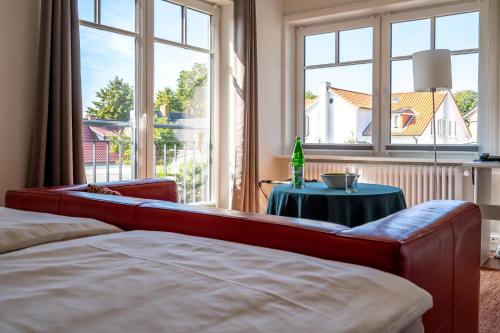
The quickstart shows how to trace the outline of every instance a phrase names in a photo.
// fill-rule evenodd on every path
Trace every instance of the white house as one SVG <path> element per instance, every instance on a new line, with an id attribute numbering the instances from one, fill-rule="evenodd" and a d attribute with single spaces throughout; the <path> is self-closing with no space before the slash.
<path id="1" fill-rule="evenodd" d="M 371 143 L 372 109 L 372 96 L 368 94 L 331 87 L 330 83 L 322 83 L 321 93 L 316 99 L 306 100 L 305 111 L 305 143 Z M 429 144 L 433 143 L 432 128 L 432 94 L 428 92 L 407 92 L 403 93 L 393 93 L 391 103 L 391 143 L 400 144 Z M 462 144 L 471 141 L 472 136 L 461 115 L 450 91 L 436 92 L 435 98 L 436 112 L 437 144 Z"/>
<path id="2" fill-rule="evenodd" d="M 478 109 L 479 108 L 475 107 L 464 115 L 463 117 L 466 122 L 468 126 L 468 128 L 472 136 L 472 138 L 476 138 L 476 142 L 472 142 L 475 143 L 477 142 L 477 133 L 478 113 Z"/>

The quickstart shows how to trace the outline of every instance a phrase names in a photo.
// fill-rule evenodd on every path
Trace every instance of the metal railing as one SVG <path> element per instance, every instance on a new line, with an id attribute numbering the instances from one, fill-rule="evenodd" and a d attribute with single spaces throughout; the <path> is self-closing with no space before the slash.
<path id="1" fill-rule="evenodd" d="M 205 142 L 187 141 L 164 142 L 160 141 L 156 141 L 154 145 L 154 152 L 155 178 L 173 179 L 177 182 L 179 193 L 179 202 L 188 203 L 206 202 L 210 200 L 209 189 L 210 180 L 209 169 L 209 143 Z"/>
<path id="2" fill-rule="evenodd" d="M 210 143 L 199 140 L 180 141 L 174 138 L 172 141 L 155 140 L 153 148 L 154 166 L 153 174 L 156 178 L 171 179 L 177 181 L 179 201 L 185 203 L 194 203 L 210 201 Z M 112 138 L 106 137 L 102 139 L 84 139 L 85 168 L 88 181 L 92 183 L 117 180 L 127 180 L 135 178 L 135 147 L 134 142 L 125 135 Z M 97 120 L 83 120 L 84 125 L 100 127 L 109 131 L 110 126 L 120 130 L 131 127 L 128 122 Z M 207 131 L 203 128 L 183 127 L 178 125 L 166 124 L 158 124 L 154 128 L 166 128 L 199 131 Z"/>
<path id="3" fill-rule="evenodd" d="M 114 142 L 107 140 L 90 140 L 84 141 L 84 150 L 86 145 L 90 143 L 92 148 L 92 160 L 90 163 L 86 162 L 85 164 L 86 170 L 89 163 L 91 167 L 91 177 L 93 184 L 99 181 L 103 181 L 100 176 L 98 179 L 98 166 L 104 166 L 105 168 L 104 172 L 103 172 L 106 182 L 110 181 L 111 168 L 110 159 L 110 148 L 111 144 L 116 144 L 118 147 L 118 152 L 117 150 L 118 157 L 117 159 L 118 163 L 112 166 L 117 166 L 118 170 L 118 175 L 117 179 L 112 179 L 121 181 L 125 179 L 132 179 L 132 168 L 130 164 L 124 167 L 129 169 L 130 175 L 129 177 L 124 178 L 123 146 L 127 145 L 132 143 L 132 141 L 120 141 Z M 98 145 L 104 145 L 105 147 L 104 151 L 105 157 L 103 162 L 98 161 L 97 155 Z M 89 175 L 87 171 L 87 182 L 89 179 Z"/>

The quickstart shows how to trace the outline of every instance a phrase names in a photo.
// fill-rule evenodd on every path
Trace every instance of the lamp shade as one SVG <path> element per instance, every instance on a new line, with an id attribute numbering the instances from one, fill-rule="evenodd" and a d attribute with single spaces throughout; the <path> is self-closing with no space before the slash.
<path id="1" fill-rule="evenodd" d="M 451 55 L 450 50 L 442 49 L 436 49 L 417 52 L 412 55 L 413 71 L 414 90 L 419 92 L 428 91 L 432 91 L 447 90 L 452 88 L 451 61 Z"/>

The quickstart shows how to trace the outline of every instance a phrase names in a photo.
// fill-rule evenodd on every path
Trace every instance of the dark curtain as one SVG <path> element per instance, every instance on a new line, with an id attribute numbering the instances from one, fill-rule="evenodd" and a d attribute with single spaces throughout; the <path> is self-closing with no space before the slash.
<path id="1" fill-rule="evenodd" d="M 76 184 L 85 182 L 83 152 L 82 117 L 80 62 L 79 27 L 77 4 L 77 0 L 43 0 L 41 6 L 38 73 L 38 92 L 36 113 L 32 137 L 28 178 L 28 186 L 33 187 Z"/>
<path id="2" fill-rule="evenodd" d="M 236 109 L 235 119 L 236 149 L 232 204 L 232 209 L 250 212 L 255 212 L 259 210 L 258 186 L 259 177 L 258 146 L 258 126 L 257 63 L 256 16 L 255 0 L 235 0 L 234 5 L 234 52 L 236 63 L 234 70 L 234 84 L 236 92 Z"/>

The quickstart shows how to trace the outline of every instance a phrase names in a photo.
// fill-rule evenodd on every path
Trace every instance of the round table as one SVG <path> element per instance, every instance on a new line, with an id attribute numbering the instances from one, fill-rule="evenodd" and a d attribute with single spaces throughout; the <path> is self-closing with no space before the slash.
<path id="1" fill-rule="evenodd" d="M 358 183 L 358 193 L 348 193 L 342 189 L 331 189 L 321 182 L 311 182 L 305 184 L 305 189 L 296 189 L 287 184 L 275 186 L 270 194 L 267 210 L 267 214 L 312 219 L 336 223 L 351 227 L 358 226 L 384 217 L 406 208 L 404 196 L 400 188 L 382 185 Z"/>

